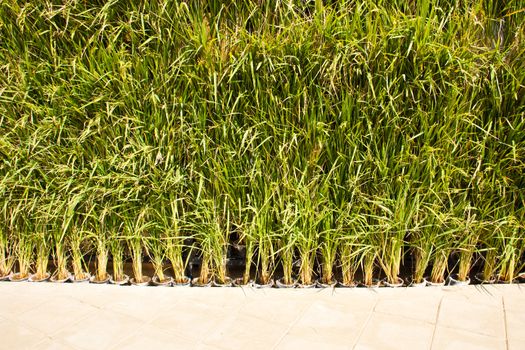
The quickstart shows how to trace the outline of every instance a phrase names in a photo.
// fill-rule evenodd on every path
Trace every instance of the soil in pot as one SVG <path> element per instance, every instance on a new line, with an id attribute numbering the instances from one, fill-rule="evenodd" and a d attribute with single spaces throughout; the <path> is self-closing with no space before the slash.
<path id="1" fill-rule="evenodd" d="M 471 282 L 469 277 L 464 281 L 459 280 L 458 276 L 457 274 L 453 274 L 449 276 L 447 285 L 452 286 L 465 286 L 470 284 L 470 282 Z"/>
<path id="2" fill-rule="evenodd" d="M 122 279 L 120 280 L 115 280 L 111 277 L 109 281 L 110 284 L 118 285 L 123 286 L 121 285 L 126 285 L 129 283 L 130 279 L 130 278 L 128 275 L 124 274 Z"/>
<path id="3" fill-rule="evenodd" d="M 26 281 L 29 279 L 29 275 L 27 274 L 22 274 L 19 272 L 17 273 L 15 273 L 8 276 L 9 281 L 14 282 L 19 282 Z"/>
<path id="4" fill-rule="evenodd" d="M 170 287 L 171 287 L 173 282 L 173 278 L 169 276 L 167 276 L 161 281 L 158 276 L 154 276 L 151 281 L 153 285 L 157 286 Z"/>
<path id="5" fill-rule="evenodd" d="M 28 281 L 31 282 L 43 282 L 49 280 L 51 276 L 49 272 L 48 272 L 43 276 L 37 276 L 37 274 L 34 274 L 29 277 Z"/>
<path id="6" fill-rule="evenodd" d="M 276 287 L 279 288 L 295 288 L 297 285 L 297 281 L 295 280 L 290 284 L 285 284 L 284 282 L 284 278 L 283 278 L 276 280 Z"/>
<path id="7" fill-rule="evenodd" d="M 148 276 L 142 276 L 142 278 L 140 282 L 135 279 L 136 278 L 131 278 L 130 281 L 131 285 L 138 286 L 147 286 L 150 284 L 151 280 L 152 279 Z"/>

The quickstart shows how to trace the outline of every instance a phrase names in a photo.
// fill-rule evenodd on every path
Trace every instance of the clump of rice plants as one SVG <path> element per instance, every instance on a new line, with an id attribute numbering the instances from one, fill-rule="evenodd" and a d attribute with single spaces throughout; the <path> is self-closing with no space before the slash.
<path id="1" fill-rule="evenodd" d="M 176 284 L 195 276 L 204 284 L 228 285 L 228 255 L 233 244 L 246 245 L 243 282 L 269 283 L 276 271 L 284 271 L 283 284 L 312 284 L 319 276 L 321 284 L 331 284 L 339 277 L 344 285 L 353 285 L 360 275 L 369 287 L 384 276 L 390 285 L 408 277 L 415 283 L 441 283 L 454 272 L 464 281 L 481 268 L 485 280 L 495 277 L 512 283 L 523 267 L 525 140 L 525 14 L 523 1 L 299 1 L 177 2 L 161 0 L 140 4 L 124 0 L 108 3 L 76 1 L 62 3 L 3 1 L 0 9 L 0 276 L 46 269 L 46 257 L 54 258 L 54 278 L 66 280 L 71 268 L 77 280 L 92 272 L 94 281 L 106 281 L 111 263 L 115 281 L 124 278 L 123 261 L 130 252 L 136 279 L 143 279 L 142 266 L 153 261 L 159 279 L 170 264 Z M 201 258 L 200 275 L 187 277 L 186 267 L 192 257 Z M 85 259 L 95 260 L 95 271 L 87 271 Z"/>

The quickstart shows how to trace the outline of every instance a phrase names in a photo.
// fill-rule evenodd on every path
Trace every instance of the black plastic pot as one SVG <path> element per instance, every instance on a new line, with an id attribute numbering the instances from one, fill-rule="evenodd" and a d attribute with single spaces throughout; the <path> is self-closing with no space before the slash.
<path id="1" fill-rule="evenodd" d="M 49 272 L 47 272 L 43 278 L 38 278 L 36 275 L 36 274 L 31 275 L 28 279 L 29 282 L 44 282 L 49 280 L 51 276 Z"/>
<path id="2" fill-rule="evenodd" d="M 276 280 L 276 287 L 279 288 L 296 288 L 297 284 L 297 281 L 295 280 L 294 279 L 292 284 L 286 284 L 283 282 L 283 278 Z"/>
<path id="3" fill-rule="evenodd" d="M 136 281 L 135 278 L 131 278 L 130 281 L 131 285 L 136 286 L 148 286 L 150 283 L 151 282 L 151 278 L 148 276 L 142 276 L 142 281 L 140 282 Z"/>

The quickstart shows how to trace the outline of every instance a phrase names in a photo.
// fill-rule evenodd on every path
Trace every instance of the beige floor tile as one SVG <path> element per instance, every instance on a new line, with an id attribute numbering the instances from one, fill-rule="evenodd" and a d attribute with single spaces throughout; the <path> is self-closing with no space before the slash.
<path id="1" fill-rule="evenodd" d="M 279 350 L 297 350 L 299 349 L 304 350 L 308 349 L 319 350 L 323 349 L 338 350 L 346 350 L 351 349 L 351 343 L 344 344 L 344 342 L 338 342 L 336 338 L 334 341 L 328 342 L 321 339 L 313 339 L 310 337 L 305 338 L 299 334 L 287 334 L 282 340 L 275 348 Z"/>
<path id="2" fill-rule="evenodd" d="M 149 325 L 145 325 L 145 326 L 133 332 L 133 333 L 130 337 L 126 338 L 112 348 L 125 350 L 130 349 L 137 349 L 141 350 L 150 349 L 190 349 L 195 346 L 195 342 L 178 335 L 167 333 Z"/>
<path id="3" fill-rule="evenodd" d="M 523 339 L 519 339 L 511 338 L 509 336 L 508 343 L 508 349 L 506 350 L 521 350 L 525 349 L 525 342 Z"/>
<path id="4" fill-rule="evenodd" d="M 139 297 L 134 295 L 130 295 L 122 294 L 119 298 L 115 298 L 109 303 L 105 304 L 104 309 L 120 313 L 124 315 L 130 316 L 140 320 L 148 322 L 159 316 L 160 314 L 167 313 L 171 313 L 181 299 L 179 299 L 164 295 L 149 297 L 145 295 Z M 137 300 L 141 300 L 141 302 L 137 304 Z"/>
<path id="5" fill-rule="evenodd" d="M 510 338 L 523 340 L 525 344 L 525 313 L 506 310 L 506 318 L 507 336 Z"/>
<path id="6" fill-rule="evenodd" d="M 355 311 L 349 306 L 344 307 L 332 304 L 325 301 L 318 301 L 309 306 L 299 320 L 293 326 L 289 332 L 293 334 L 299 332 L 305 335 L 311 335 L 312 340 L 318 338 L 323 341 L 339 340 L 344 344 L 354 344 L 357 340 L 364 324 L 369 317 L 371 310 L 364 311 L 360 310 Z"/>
<path id="7" fill-rule="evenodd" d="M 317 301 L 321 300 L 348 308 L 354 311 L 370 311 L 376 304 L 379 299 L 379 294 L 371 289 L 361 288 L 356 288 L 352 289 L 335 289 L 333 293 L 321 295 L 311 300 L 313 301 Z"/>
<path id="8" fill-rule="evenodd" d="M 195 302 L 191 303 L 183 302 L 169 312 L 161 314 L 151 322 L 153 326 L 170 333 L 192 339 L 200 340 L 209 335 L 213 331 L 217 331 L 222 327 L 226 326 L 234 320 L 237 316 L 238 308 L 225 308 L 215 306 L 209 298 L 207 303 L 201 299 L 200 303 Z"/>
<path id="9" fill-rule="evenodd" d="M 48 338 L 46 338 L 46 339 L 36 344 L 33 348 L 33 349 L 38 350 L 77 350 L 71 344 L 67 345 L 67 346 L 61 343 L 56 340 Z"/>
<path id="10" fill-rule="evenodd" d="M 378 313 L 374 313 L 371 317 L 357 344 L 362 348 L 373 347 L 377 349 L 395 349 L 401 347 L 405 349 L 427 349 L 430 347 L 434 326 L 424 322 L 397 316 Z"/>
<path id="11" fill-rule="evenodd" d="M 525 313 L 525 285 L 518 285 L 520 286 L 519 290 L 517 287 L 512 288 L 508 288 L 508 290 L 505 290 L 504 299 L 505 306 L 505 310 L 510 311 L 516 312 Z"/>
<path id="12" fill-rule="evenodd" d="M 38 343 L 46 339 L 45 335 L 24 325 L 22 325 L 15 321 L 10 320 L 6 321 L 0 322 L 0 329 L 1 339 L 0 348 L 5 349 L 28 349 L 34 347 Z"/>
<path id="13" fill-rule="evenodd" d="M 94 307 L 80 302 L 71 298 L 55 298 L 45 302 L 38 306 L 16 316 L 16 318 L 20 323 L 26 325 L 47 335 L 51 335 L 58 332 L 63 328 L 79 321 L 98 310 Z"/>
<path id="14" fill-rule="evenodd" d="M 215 346 L 219 344 L 222 346 L 227 345 L 227 348 L 246 349 L 271 349 L 287 332 L 289 326 L 279 323 L 275 323 L 268 320 L 262 320 L 249 315 L 243 315 L 239 314 L 236 318 L 216 331 L 210 331 L 210 335 L 205 336 L 203 342 L 208 345 Z"/>
<path id="15" fill-rule="evenodd" d="M 0 301 L 0 317 L 7 319 L 14 319 L 20 314 L 37 307 L 45 302 L 50 299 L 45 296 L 39 293 L 35 293 L 28 295 L 20 295 L 8 293 L 9 294 L 1 294 Z M 16 284 L 24 283 L 20 282 Z"/>
<path id="16" fill-rule="evenodd" d="M 482 350 L 484 349 L 491 350 L 506 349 L 505 339 L 501 339 L 482 335 L 458 329 L 442 327 L 438 326 L 435 333 L 432 346 L 432 350 L 455 350 L 459 349 L 464 350 Z"/>
<path id="17" fill-rule="evenodd" d="M 284 303 L 276 297 L 270 297 L 265 299 L 259 299 L 249 300 L 240 308 L 239 313 L 283 325 L 287 325 L 296 320 L 302 313 L 305 308 L 308 307 L 308 303 L 302 302 L 299 300 L 289 300 Z"/>
<path id="18" fill-rule="evenodd" d="M 439 314 L 438 325 L 445 326 L 451 328 L 456 328 L 489 336 L 505 338 L 505 329 L 503 307 L 501 301 L 499 305 L 485 305 L 469 302 L 464 299 L 446 296 L 442 301 Z"/>
<path id="19" fill-rule="evenodd" d="M 97 313 L 86 318 L 81 321 L 63 329 L 52 337 L 69 347 L 69 345 L 81 349 L 103 349 L 108 348 L 120 342 L 138 330 L 144 324 L 131 317 L 100 310 Z"/>
<path id="20" fill-rule="evenodd" d="M 375 307 L 375 312 L 383 313 L 393 315 L 414 319 L 429 323 L 435 323 L 438 309 L 441 299 L 441 295 L 432 293 L 431 295 L 421 295 L 417 296 L 380 299 Z"/>

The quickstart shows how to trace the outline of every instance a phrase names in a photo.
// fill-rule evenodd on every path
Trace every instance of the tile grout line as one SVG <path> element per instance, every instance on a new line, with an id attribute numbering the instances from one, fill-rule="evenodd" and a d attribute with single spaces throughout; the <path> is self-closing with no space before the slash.
<path id="1" fill-rule="evenodd" d="M 507 323 L 507 316 L 505 304 L 504 296 L 502 296 L 502 303 L 504 319 L 505 333 L 505 338 L 506 350 L 510 349 L 509 348 L 508 330 Z"/>
<path id="2" fill-rule="evenodd" d="M 432 335 L 430 347 L 430 350 L 432 350 L 434 345 L 435 335 L 437 330 L 439 319 L 441 307 L 444 297 L 442 295 L 439 303 L 437 312 L 436 317 L 434 328 Z"/>
<path id="3" fill-rule="evenodd" d="M 272 348 L 274 350 L 275 350 L 282 341 L 293 327 L 295 326 L 304 315 L 309 307 L 315 302 L 313 301 L 311 301 L 300 313 L 296 319 L 292 322 L 290 324 L 287 328 L 283 335 L 282 335 Z"/>
<path id="4" fill-rule="evenodd" d="M 370 321 L 380 300 L 381 299 L 377 298 L 365 322 L 364 323 L 363 327 L 362 327 L 356 340 L 352 347 L 354 350 L 357 345 Z"/>

